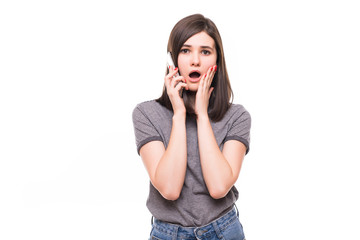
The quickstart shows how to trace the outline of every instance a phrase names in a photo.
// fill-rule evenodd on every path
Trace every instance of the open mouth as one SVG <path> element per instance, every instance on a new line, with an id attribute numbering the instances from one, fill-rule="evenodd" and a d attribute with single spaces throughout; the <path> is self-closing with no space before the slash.
<path id="1" fill-rule="evenodd" d="M 196 71 L 192 71 L 191 73 L 190 71 L 189 77 L 190 79 L 189 80 L 193 82 L 198 82 L 196 81 L 200 80 L 200 76 L 201 76 L 200 72 Z"/>
<path id="2" fill-rule="evenodd" d="M 196 72 L 193 72 L 189 74 L 189 77 L 192 78 L 199 78 L 200 77 L 200 73 Z"/>

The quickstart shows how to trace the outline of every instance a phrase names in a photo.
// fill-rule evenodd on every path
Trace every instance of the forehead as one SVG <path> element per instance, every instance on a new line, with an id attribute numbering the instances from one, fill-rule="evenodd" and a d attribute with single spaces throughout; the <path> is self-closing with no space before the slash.
<path id="1" fill-rule="evenodd" d="M 184 45 L 199 46 L 208 46 L 214 48 L 215 46 L 215 42 L 207 33 L 203 31 L 203 32 L 198 33 L 194 35 L 188 39 L 187 40 L 184 44 Z"/>

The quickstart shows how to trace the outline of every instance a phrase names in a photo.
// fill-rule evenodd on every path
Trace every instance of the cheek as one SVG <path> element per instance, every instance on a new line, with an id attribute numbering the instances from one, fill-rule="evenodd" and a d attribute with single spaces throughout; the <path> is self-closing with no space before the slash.
<path id="1" fill-rule="evenodd" d="M 187 60 L 186 56 L 182 55 L 184 54 L 179 54 L 178 58 L 178 62 L 177 60 L 179 67 L 181 65 L 185 65 L 186 64 L 188 60 Z"/>
<path id="2" fill-rule="evenodd" d="M 204 65 L 206 68 L 207 69 L 215 65 L 216 64 L 216 60 L 212 60 L 214 61 L 207 61 Z"/>
<path id="3" fill-rule="evenodd" d="M 213 57 L 208 59 L 207 58 L 206 65 L 210 67 L 216 64 L 216 60 L 217 60 L 216 56 Z"/>
<path id="4" fill-rule="evenodd" d="M 178 59 L 178 66 L 176 66 L 180 69 L 179 70 L 181 74 L 181 71 L 185 69 L 184 59 L 180 57 Z"/>

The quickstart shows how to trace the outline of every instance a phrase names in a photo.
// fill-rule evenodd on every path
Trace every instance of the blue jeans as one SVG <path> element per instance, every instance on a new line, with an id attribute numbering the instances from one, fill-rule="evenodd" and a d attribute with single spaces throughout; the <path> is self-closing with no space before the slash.
<path id="1" fill-rule="evenodd" d="M 168 223 L 155 219 L 152 225 L 152 229 L 149 240 L 245 240 L 243 228 L 239 220 L 239 216 L 234 206 L 233 209 L 221 217 L 206 225 L 201 227 L 181 227 L 183 226 Z"/>

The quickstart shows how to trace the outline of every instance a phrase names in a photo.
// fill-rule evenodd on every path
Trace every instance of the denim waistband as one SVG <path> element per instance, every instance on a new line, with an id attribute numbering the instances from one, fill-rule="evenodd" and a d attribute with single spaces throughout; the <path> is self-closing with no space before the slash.
<path id="1" fill-rule="evenodd" d="M 153 227 L 158 230 L 168 235 L 173 237 L 173 239 L 182 238 L 188 238 L 201 237 L 199 236 L 205 237 L 208 235 L 214 234 L 214 231 L 218 235 L 237 218 L 239 215 L 235 204 L 234 207 L 228 212 L 222 216 L 206 225 L 199 227 L 186 227 L 161 221 L 154 218 Z"/>

